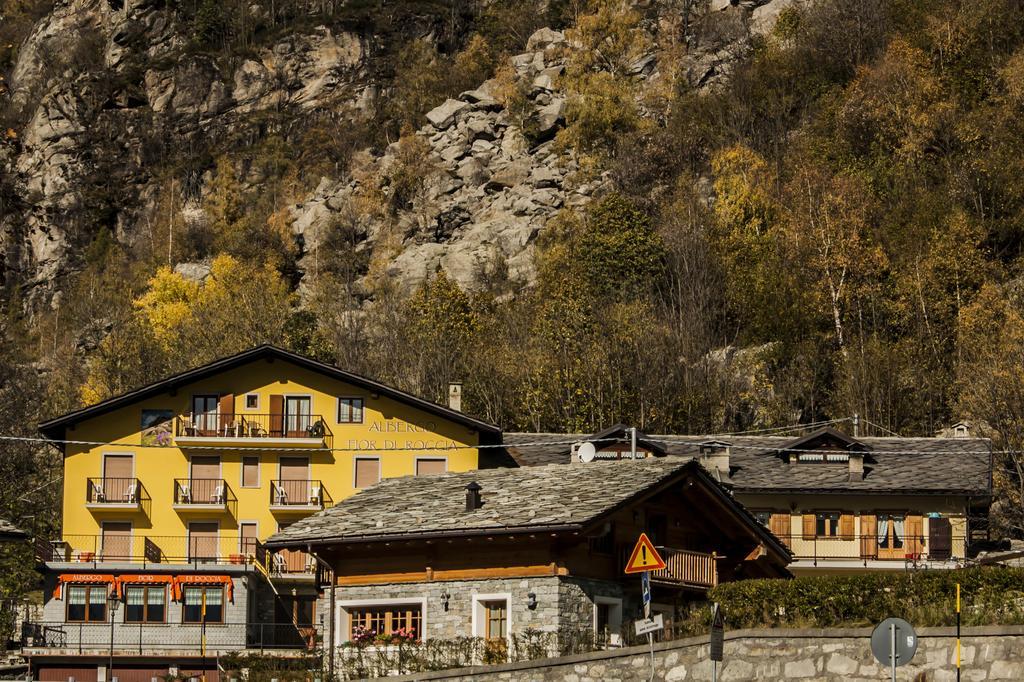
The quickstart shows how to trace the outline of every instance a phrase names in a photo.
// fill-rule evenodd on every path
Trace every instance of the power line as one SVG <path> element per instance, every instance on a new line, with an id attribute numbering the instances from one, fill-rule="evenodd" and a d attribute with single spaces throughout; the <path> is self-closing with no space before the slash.
<path id="1" fill-rule="evenodd" d="M 727 432 L 718 432 L 707 435 L 717 436 L 740 435 L 749 435 L 766 434 L 774 432 L 780 432 L 806 429 L 852 421 L 853 420 L 849 417 L 819 421 L 799 424 L 793 424 L 788 426 L 774 427 L 759 429 L 754 429 L 745 431 Z"/>

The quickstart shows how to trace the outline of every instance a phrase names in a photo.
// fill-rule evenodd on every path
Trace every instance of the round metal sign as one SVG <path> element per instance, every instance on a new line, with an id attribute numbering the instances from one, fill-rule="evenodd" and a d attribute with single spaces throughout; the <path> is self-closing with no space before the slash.
<path id="1" fill-rule="evenodd" d="M 918 642 L 918 638 L 912 625 L 903 619 L 897 618 L 888 618 L 876 626 L 871 636 L 871 650 L 876 660 L 885 667 L 891 667 L 893 662 L 890 654 L 895 646 L 895 665 L 900 666 L 908 664 L 916 653 Z"/>

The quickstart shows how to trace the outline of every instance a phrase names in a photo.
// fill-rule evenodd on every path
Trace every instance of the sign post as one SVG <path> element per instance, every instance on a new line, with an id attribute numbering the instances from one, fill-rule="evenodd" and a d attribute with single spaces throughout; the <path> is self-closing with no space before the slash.
<path id="1" fill-rule="evenodd" d="M 719 603 L 715 602 L 712 607 L 712 622 L 710 644 L 710 658 L 712 662 L 712 680 L 717 682 L 717 664 L 723 660 L 724 648 L 724 615 Z"/>
<path id="2" fill-rule="evenodd" d="M 896 667 L 908 664 L 916 653 L 918 642 L 917 636 L 912 625 L 903 619 L 895 618 L 888 618 L 878 625 L 871 634 L 871 649 L 874 656 L 879 663 L 890 668 L 891 680 L 896 681 Z"/>
<path id="3" fill-rule="evenodd" d="M 957 639 L 956 644 L 956 676 L 957 682 L 961 681 L 961 587 L 959 583 L 956 584 L 956 635 Z"/>
<path id="4" fill-rule="evenodd" d="M 664 570 L 667 566 L 646 534 L 642 532 L 623 571 L 627 574 L 641 573 L 641 580 L 643 613 L 644 619 L 635 624 L 637 637 L 646 633 L 651 651 L 651 678 L 652 682 L 655 674 L 655 668 L 653 646 L 653 632 L 664 628 L 663 618 L 661 614 L 651 619 L 651 597 L 650 572 Z"/>

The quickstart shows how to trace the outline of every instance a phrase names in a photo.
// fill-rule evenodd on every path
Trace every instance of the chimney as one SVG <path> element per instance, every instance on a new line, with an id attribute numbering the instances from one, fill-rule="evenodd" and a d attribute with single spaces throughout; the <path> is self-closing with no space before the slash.
<path id="1" fill-rule="evenodd" d="M 461 411 L 462 383 L 458 382 L 449 383 L 448 398 L 448 404 L 450 409 L 458 411 Z"/>
<path id="2" fill-rule="evenodd" d="M 466 486 L 466 511 L 473 511 L 480 508 L 482 505 L 481 494 L 480 496 L 481 487 L 477 482 L 473 481 Z"/>
<path id="3" fill-rule="evenodd" d="M 722 442 L 709 442 L 700 444 L 701 464 L 711 473 L 717 475 L 718 480 L 722 480 L 729 477 L 730 471 L 730 444 Z"/>
<path id="4" fill-rule="evenodd" d="M 848 456 L 849 470 L 849 481 L 859 481 L 864 479 L 864 453 L 861 451 L 850 451 Z"/>

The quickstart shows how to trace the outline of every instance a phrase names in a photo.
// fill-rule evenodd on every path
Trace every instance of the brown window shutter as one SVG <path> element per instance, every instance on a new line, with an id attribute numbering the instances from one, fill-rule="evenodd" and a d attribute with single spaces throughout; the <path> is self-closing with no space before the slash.
<path id="1" fill-rule="evenodd" d="M 242 458 L 242 487 L 259 487 L 259 457 L 251 456 L 246 456 Z"/>
<path id="2" fill-rule="evenodd" d="M 780 513 L 772 513 L 770 519 L 770 530 L 785 543 L 789 545 L 791 541 L 792 523 L 792 518 L 790 513 L 786 512 Z"/>
<path id="3" fill-rule="evenodd" d="M 924 552 L 923 525 L 923 517 L 918 514 L 908 514 L 905 518 L 905 534 L 906 536 L 905 545 L 907 553 L 920 554 Z"/>
<path id="4" fill-rule="evenodd" d="M 355 460 L 355 487 L 360 489 L 369 487 L 380 481 L 380 462 L 376 459 L 360 458 Z"/>
<path id="5" fill-rule="evenodd" d="M 877 554 L 877 523 L 876 516 L 872 514 L 861 514 L 861 529 L 860 550 L 862 558 L 875 558 Z"/>
<path id="6" fill-rule="evenodd" d="M 225 394 L 220 396 L 219 401 L 219 409 L 220 419 L 219 430 L 223 433 L 225 428 L 230 427 L 234 422 L 234 398 L 233 394 Z"/>
<path id="7" fill-rule="evenodd" d="M 839 533 L 842 540 L 855 540 L 854 523 L 854 515 L 847 513 L 842 513 L 840 517 L 840 524 Z"/>
<path id="8" fill-rule="evenodd" d="M 816 535 L 816 518 L 814 513 L 810 512 L 802 512 L 802 535 L 804 540 L 814 540 Z"/>
<path id="9" fill-rule="evenodd" d="M 284 395 L 270 395 L 269 408 L 270 415 L 269 420 L 271 437 L 282 437 L 284 426 Z"/>
<path id="10" fill-rule="evenodd" d="M 446 461 L 442 459 L 420 459 L 416 461 L 416 470 L 415 475 L 420 476 L 427 475 L 442 474 L 446 472 Z"/>

